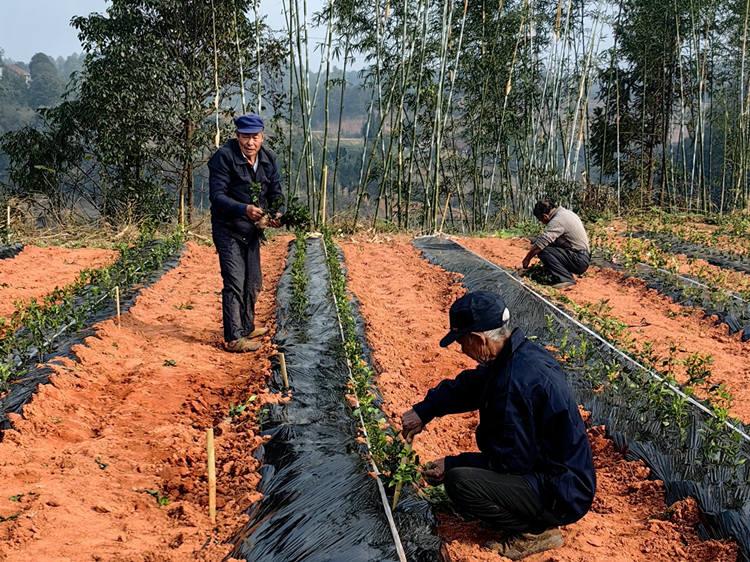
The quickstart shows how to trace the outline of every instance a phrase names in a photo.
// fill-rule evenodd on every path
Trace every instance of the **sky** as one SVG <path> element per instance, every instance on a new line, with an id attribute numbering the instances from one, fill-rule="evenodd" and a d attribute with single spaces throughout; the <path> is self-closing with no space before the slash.
<path id="1" fill-rule="evenodd" d="M 43 52 L 55 58 L 59 56 L 66 57 L 81 50 L 76 31 L 70 25 L 70 21 L 73 16 L 105 11 L 108 4 L 107 0 L 0 0 L 0 46 L 6 58 L 28 63 L 33 55 L 38 52 Z M 280 30 L 285 27 L 280 0 L 261 0 L 261 14 L 266 14 L 268 23 L 271 28 Z M 309 0 L 308 5 L 309 14 L 321 9 L 324 0 Z M 320 60 L 311 52 L 311 64 Z M 312 31 L 311 44 L 316 34 Z"/>

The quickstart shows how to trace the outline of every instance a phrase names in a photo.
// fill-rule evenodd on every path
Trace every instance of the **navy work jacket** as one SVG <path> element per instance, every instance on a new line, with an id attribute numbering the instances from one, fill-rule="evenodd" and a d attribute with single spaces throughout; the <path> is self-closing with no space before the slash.
<path id="1" fill-rule="evenodd" d="M 480 412 L 480 423 L 476 430 L 477 443 L 482 455 L 461 455 L 475 460 L 496 472 L 524 475 L 539 495 L 546 510 L 557 525 L 567 525 L 579 519 L 591 508 L 596 486 L 591 450 L 583 422 L 561 367 L 547 350 L 526 338 L 521 329 L 515 329 L 501 354 L 492 362 L 461 373 L 454 379 L 447 379 L 428 392 L 425 400 L 415 405 L 414 409 L 424 424 L 436 417 L 476 410 Z M 449 471 L 452 462 L 467 466 L 456 457 L 447 457 L 445 468 Z"/>
<path id="2" fill-rule="evenodd" d="M 283 199 L 280 176 L 275 154 L 270 150 L 262 146 L 258 153 L 257 171 L 253 170 L 242 153 L 237 139 L 231 139 L 215 152 L 208 163 L 212 222 L 214 226 L 223 226 L 233 233 L 242 236 L 251 236 L 257 233 L 255 225 L 246 216 L 246 205 L 253 204 L 268 210 L 270 204 L 279 205 Z M 261 183 L 260 201 L 253 201 L 252 186 L 254 182 Z"/>

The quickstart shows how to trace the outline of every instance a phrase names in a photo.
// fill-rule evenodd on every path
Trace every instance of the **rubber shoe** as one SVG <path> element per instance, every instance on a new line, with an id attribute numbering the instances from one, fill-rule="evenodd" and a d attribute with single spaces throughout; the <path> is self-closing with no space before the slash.
<path id="1" fill-rule="evenodd" d="M 261 342 L 257 341 L 253 341 L 248 338 L 239 338 L 241 339 L 230 341 L 225 344 L 225 349 L 230 352 L 237 353 L 244 353 L 257 351 L 262 346 Z"/>
<path id="2" fill-rule="evenodd" d="M 260 328 L 256 329 L 247 336 L 246 337 L 250 339 L 260 338 L 261 337 L 268 333 L 269 329 L 265 327 Z"/>
<path id="3" fill-rule="evenodd" d="M 560 290 L 574 286 L 577 283 L 574 281 L 564 281 L 551 285 L 552 288 Z"/>
<path id="4" fill-rule="evenodd" d="M 487 544 L 487 548 L 513 561 L 522 559 L 534 554 L 561 547 L 564 541 L 561 533 L 559 529 L 555 528 L 546 531 L 540 534 L 534 534 L 526 533 L 517 538 L 505 543 L 492 542 Z"/>

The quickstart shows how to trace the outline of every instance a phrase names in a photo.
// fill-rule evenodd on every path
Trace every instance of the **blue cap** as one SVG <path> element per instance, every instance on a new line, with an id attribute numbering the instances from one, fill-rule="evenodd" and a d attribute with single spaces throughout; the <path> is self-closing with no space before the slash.
<path id="1" fill-rule="evenodd" d="M 478 291 L 468 293 L 454 302 L 449 311 L 450 323 L 450 330 L 440 342 L 440 347 L 446 347 L 468 333 L 489 331 L 501 327 L 507 323 L 510 317 L 510 313 L 506 306 L 504 299 L 499 295 L 486 291 Z"/>
<path id="2" fill-rule="evenodd" d="M 260 132 L 264 130 L 264 123 L 262 119 L 258 114 L 251 113 L 235 118 L 236 131 L 239 133 L 250 134 Z"/>

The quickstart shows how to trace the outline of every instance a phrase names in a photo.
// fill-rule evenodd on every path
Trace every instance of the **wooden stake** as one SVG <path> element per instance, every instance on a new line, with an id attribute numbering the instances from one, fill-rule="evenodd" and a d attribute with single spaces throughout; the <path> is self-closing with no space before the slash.
<path id="1" fill-rule="evenodd" d="M 115 297 L 116 309 L 117 323 L 118 327 L 121 327 L 121 314 L 120 297 L 120 293 L 119 286 L 115 286 Z"/>
<path id="2" fill-rule="evenodd" d="M 288 390 L 289 386 L 287 367 L 286 364 L 285 355 L 279 351 L 278 356 L 280 364 L 280 371 L 282 379 L 283 385 L 284 390 Z"/>
<path id="3" fill-rule="evenodd" d="M 10 235 L 11 215 L 11 209 L 10 205 L 7 205 L 6 210 L 6 224 L 8 238 Z"/>
<path id="4" fill-rule="evenodd" d="M 323 165 L 321 183 L 321 225 L 325 227 L 326 221 L 327 197 L 327 188 L 328 168 L 327 164 Z"/>
<path id="5" fill-rule="evenodd" d="M 209 497 L 209 516 L 212 524 L 216 524 L 216 472 L 215 459 L 214 436 L 213 428 L 209 428 L 206 430 L 207 444 L 207 453 Z"/>

